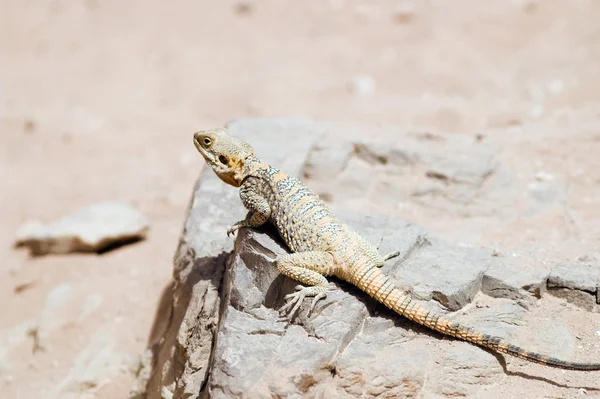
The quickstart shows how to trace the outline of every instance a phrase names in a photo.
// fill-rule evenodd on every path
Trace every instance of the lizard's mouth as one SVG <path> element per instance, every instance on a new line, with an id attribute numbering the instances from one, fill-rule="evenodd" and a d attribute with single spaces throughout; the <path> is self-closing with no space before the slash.
<path id="1" fill-rule="evenodd" d="M 195 136 L 194 135 L 193 141 L 195 146 L 198 151 L 203 157 L 206 162 L 211 165 L 214 163 L 213 161 L 206 150 L 200 143 L 199 139 Z"/>
<path id="2" fill-rule="evenodd" d="M 204 156 L 204 154 L 202 146 L 200 144 L 199 139 L 195 136 L 194 135 L 193 140 L 194 144 L 197 150 Z"/>

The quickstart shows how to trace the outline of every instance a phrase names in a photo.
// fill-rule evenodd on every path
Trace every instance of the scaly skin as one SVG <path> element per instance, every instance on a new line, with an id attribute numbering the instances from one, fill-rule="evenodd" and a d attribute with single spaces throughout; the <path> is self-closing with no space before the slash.
<path id="1" fill-rule="evenodd" d="M 230 135 L 224 128 L 195 132 L 194 137 L 195 146 L 220 179 L 229 184 L 240 189 L 240 197 L 244 206 L 250 211 L 245 219 L 236 223 L 227 232 L 228 236 L 242 227 L 258 227 L 269 221 L 273 223 L 292 253 L 279 258 L 276 262 L 279 272 L 305 285 L 298 285 L 295 293 L 285 296 L 288 301 L 280 310 L 289 311 L 290 317 L 295 314 L 305 297 L 314 297 L 310 308 L 311 312 L 318 300 L 325 298 L 328 284 L 326 276 L 335 276 L 358 287 L 370 296 L 402 316 L 434 330 L 495 351 L 512 355 L 530 361 L 558 368 L 589 371 L 600 370 L 600 363 L 582 363 L 570 362 L 528 351 L 509 343 L 503 338 L 483 334 L 424 308 L 413 299 L 411 295 L 400 290 L 379 269 L 385 261 L 398 255 L 398 252 L 382 257 L 376 248 L 348 226 L 340 222 L 320 199 L 297 179 L 259 160 L 249 144 Z"/>

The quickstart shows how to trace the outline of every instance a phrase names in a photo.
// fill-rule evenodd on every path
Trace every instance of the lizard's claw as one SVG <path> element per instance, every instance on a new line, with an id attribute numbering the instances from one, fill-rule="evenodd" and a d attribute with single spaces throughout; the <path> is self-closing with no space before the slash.
<path id="1" fill-rule="evenodd" d="M 240 227 L 237 223 L 235 224 L 227 230 L 227 237 L 229 237 L 231 235 L 235 234 L 235 233 L 241 226 Z"/>
<path id="2" fill-rule="evenodd" d="M 284 306 L 280 308 L 280 312 L 286 313 L 288 309 L 292 308 L 287 315 L 291 320 L 301 305 L 305 297 L 314 297 L 309 310 L 308 315 L 310 315 L 316 304 L 320 300 L 326 298 L 326 287 L 320 286 L 315 286 L 305 287 L 301 285 L 295 286 L 296 292 L 285 296 L 287 302 Z"/>

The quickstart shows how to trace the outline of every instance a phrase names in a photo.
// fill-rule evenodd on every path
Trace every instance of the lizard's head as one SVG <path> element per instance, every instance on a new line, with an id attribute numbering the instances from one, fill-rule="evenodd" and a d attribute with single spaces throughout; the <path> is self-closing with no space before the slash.
<path id="1" fill-rule="evenodd" d="M 243 173 L 244 161 L 247 157 L 256 155 L 253 148 L 247 143 L 230 135 L 226 128 L 217 128 L 215 129 L 200 131 L 194 133 L 194 144 L 197 149 L 204 158 L 206 162 L 213 170 L 218 177 L 226 183 L 239 188 L 243 178 Z"/>

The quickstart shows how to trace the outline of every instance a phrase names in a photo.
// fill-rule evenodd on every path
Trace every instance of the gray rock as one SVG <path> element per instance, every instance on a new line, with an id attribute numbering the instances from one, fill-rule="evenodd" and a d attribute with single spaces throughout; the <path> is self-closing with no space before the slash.
<path id="1" fill-rule="evenodd" d="M 255 230 L 242 229 L 237 238 L 223 285 L 223 297 L 228 298 L 220 321 L 211 371 L 206 387 L 209 397 L 372 397 L 383 395 L 394 397 L 416 397 L 417 393 L 425 391 L 425 381 L 430 378 L 432 355 L 428 342 L 433 339 L 425 329 L 411 323 L 380 305 L 355 287 L 331 278 L 331 291 L 309 318 L 306 313 L 309 301 L 303 304 L 299 317 L 290 325 L 277 313 L 285 294 L 293 292 L 296 282 L 278 275 L 274 263 L 275 257 L 287 253 L 271 227 Z M 363 218 L 365 235 L 376 242 L 375 232 L 386 226 L 396 233 L 387 243 L 406 252 L 406 259 L 396 265 L 385 265 L 386 273 L 397 277 L 404 263 L 419 269 L 433 297 L 438 293 L 446 305 L 466 305 L 478 291 L 472 287 L 481 279 L 482 270 L 473 268 L 469 263 L 481 265 L 484 255 L 475 250 L 462 249 L 451 251 L 452 247 L 434 238 L 423 248 L 415 251 L 415 238 L 424 233 L 422 229 L 404 222 L 380 217 Z M 453 387 L 457 392 L 496 382 L 503 371 L 496 359 L 489 353 L 465 344 L 469 349 L 466 361 L 462 349 L 447 355 L 448 368 L 453 369 L 455 374 L 466 373 L 459 381 L 445 380 L 446 388 Z M 522 323 L 524 309 L 511 301 L 504 300 L 484 309 L 475 309 L 475 317 L 453 316 L 490 334 L 506 336 Z M 453 255 L 446 269 L 422 267 L 429 259 L 441 259 L 442 254 L 449 252 Z M 423 305 L 444 312 L 434 302 Z M 360 221 L 356 216 L 353 225 Z"/>
<path id="2" fill-rule="evenodd" d="M 588 310 L 594 310 L 599 298 L 600 262 L 594 258 L 588 257 L 584 257 L 575 262 L 565 263 L 560 263 L 554 266 L 548 278 L 547 286 L 550 293 L 558 297 L 563 298 L 572 303 Z"/>
<path id="3" fill-rule="evenodd" d="M 413 342 L 414 334 L 401 329 L 393 328 L 395 316 L 381 307 L 384 317 L 372 315 L 373 309 L 379 307 L 364 294 L 341 282 L 332 283 L 332 290 L 325 300 L 321 302 L 311 317 L 307 318 L 305 305 L 299 319 L 300 325 L 291 325 L 278 314 L 277 310 L 283 303 L 283 296 L 294 290 L 295 282 L 278 275 L 272 261 L 276 256 L 285 253 L 279 240 L 263 232 L 243 229 L 238 236 L 232 258 L 229 274 L 225 280 L 224 295 L 230 299 L 220 322 L 220 329 L 216 342 L 214 361 L 207 386 L 208 394 L 215 398 L 276 396 L 285 397 L 364 397 L 388 392 L 402 396 L 424 385 L 428 350 L 423 342 Z"/>
<path id="4" fill-rule="evenodd" d="M 577 306 L 590 311 L 594 311 L 596 307 L 596 296 L 588 293 L 584 291 L 568 289 L 569 288 L 549 288 L 548 291 L 551 294 L 559 298 L 563 298 L 570 303 Z"/>
<path id="5" fill-rule="evenodd" d="M 483 274 L 491 260 L 491 251 L 479 249 L 456 247 L 432 237 L 416 253 L 403 263 L 394 271 L 389 271 L 392 275 L 398 278 L 404 283 L 412 287 L 419 297 L 427 299 L 432 298 L 450 310 L 457 310 L 470 303 L 479 290 Z M 424 270 L 428 272 L 424 277 Z"/>
<path id="6" fill-rule="evenodd" d="M 144 239 L 149 229 L 149 223 L 142 214 L 131 206 L 117 202 L 103 202 L 78 209 L 74 212 L 58 220 L 45 225 L 36 221 L 27 222 L 17 230 L 16 245 L 27 247 L 33 255 L 60 254 L 75 252 L 99 252 L 114 246 Z"/>
<path id="7" fill-rule="evenodd" d="M 314 190 L 325 199 L 341 205 L 353 205 L 353 198 L 360 198 L 363 202 L 367 199 L 382 206 L 394 207 L 400 202 L 413 202 L 426 207 L 446 209 L 464 214 L 497 214 L 500 209 L 509 213 L 510 207 L 501 207 L 515 202 L 519 192 L 507 190 L 507 183 L 513 179 L 502 166 L 497 158 L 497 150 L 490 145 L 467 136 L 437 133 L 417 132 L 394 129 L 388 133 L 392 140 L 381 141 L 376 139 L 365 138 L 366 127 L 358 130 L 361 134 L 352 131 L 347 134 L 329 137 L 319 141 L 312 149 L 307 160 L 304 173 Z"/>
<path id="8" fill-rule="evenodd" d="M 290 322 L 278 314 L 286 294 L 293 292 L 296 282 L 278 274 L 273 261 L 287 250 L 272 227 L 240 230 L 234 243 L 224 235 L 227 227 L 245 215 L 236 190 L 224 184 L 206 167 L 196 186 L 175 259 L 174 282 L 166 290 L 160 303 L 149 343 L 150 353 L 143 357 L 131 397 L 150 398 L 314 397 L 319 398 L 412 397 L 485 396 L 489 388 L 507 378 L 494 354 L 471 345 L 438 334 L 409 321 L 390 311 L 353 286 L 334 278 L 329 279 L 331 288 L 326 299 L 320 301 L 310 317 L 307 312 L 310 301 L 305 301 L 295 319 Z M 374 214 L 367 216 L 345 210 L 337 203 L 334 211 L 375 245 L 383 235 L 382 254 L 400 249 L 401 257 L 387 263 L 382 269 L 401 287 L 411 289 L 425 307 L 444 313 L 455 310 L 447 315 L 483 332 L 509 338 L 515 344 L 529 347 L 522 337 L 526 331 L 525 310 L 520 302 L 514 301 L 544 290 L 545 275 L 518 274 L 519 263 L 496 257 L 491 250 L 453 246 L 410 222 Z M 383 147 L 349 144 L 328 158 L 336 145 L 326 137 L 329 125 L 300 121 L 272 120 L 243 120 L 229 124 L 232 133 L 253 143 L 259 157 L 293 174 L 314 177 L 331 161 L 330 185 L 339 184 L 334 177 L 344 175 L 354 163 L 381 159 L 382 168 L 408 172 L 423 155 L 405 148 L 389 152 Z M 482 181 L 472 174 L 455 172 L 449 181 L 476 191 Z M 573 338 L 567 328 L 561 328 L 564 346 L 571 354 Z M 319 193 L 319 182 L 311 178 L 307 183 Z M 552 353 L 551 343 L 545 343 L 543 353 Z M 322 184 L 323 193 L 332 192 L 331 187 Z"/>
<path id="9" fill-rule="evenodd" d="M 600 274 L 600 262 L 593 261 L 587 262 L 580 262 L 564 263 L 560 263 L 554 266 L 548 278 L 548 287 L 568 288 L 574 290 L 580 290 L 595 294 L 597 290 L 597 281 Z"/>
<path id="10" fill-rule="evenodd" d="M 340 142 L 336 137 L 324 136 L 312 147 L 307 157 L 303 172 L 303 177 L 307 179 L 312 179 L 318 181 L 334 180 L 346 167 L 354 151 L 354 147 L 352 143 L 348 141 Z M 332 196 L 329 190 L 320 190 L 314 186 L 311 187 L 325 200 L 332 201 Z M 325 184 L 323 188 L 326 189 Z"/>
<path id="11" fill-rule="evenodd" d="M 479 293 L 473 303 L 454 315 L 454 319 L 468 325 L 476 325 L 478 330 L 485 333 L 504 337 L 514 344 L 543 353 L 551 353 L 556 356 L 567 359 L 573 359 L 575 354 L 573 342 L 574 336 L 565 325 L 555 320 L 549 320 L 541 326 L 530 326 L 527 320 L 527 311 L 514 300 L 493 298 Z M 427 390 L 437 397 L 497 397 L 489 395 L 491 390 L 506 378 L 502 365 L 497 358 L 501 356 L 461 341 L 453 341 L 442 346 L 440 355 L 429 374 Z M 504 355 L 509 370 L 514 370 L 513 363 L 524 364 L 528 362 Z"/>
<path id="12" fill-rule="evenodd" d="M 494 258 L 490 266 L 485 272 L 483 277 L 481 291 L 490 296 L 498 298 L 507 298 L 516 300 L 529 299 L 533 296 L 540 298 L 546 290 L 546 283 L 550 272 L 544 268 L 533 268 L 528 266 L 533 260 L 521 257 L 503 257 L 499 255 Z"/>
<path id="13" fill-rule="evenodd" d="M 431 384 L 428 389 L 443 397 L 484 397 L 485 388 L 495 383 L 501 378 L 503 371 L 496 358 L 490 353 L 464 342 L 455 342 L 445 350 L 437 363 L 437 367 L 428 381 Z"/>
<path id="14" fill-rule="evenodd" d="M 367 238 L 375 246 L 383 236 L 383 242 L 379 251 L 384 254 L 400 250 L 402 256 L 389 262 L 383 269 L 387 273 L 393 277 L 396 285 L 411 289 L 420 299 L 427 300 L 434 299 L 449 310 L 457 310 L 469 303 L 480 289 L 483 274 L 493 259 L 489 250 L 455 247 L 441 240 L 421 227 L 400 219 L 394 219 L 379 215 L 362 216 L 356 213 L 339 210 L 333 207 L 339 217 Z M 423 273 L 423 269 L 428 271 L 427 278 Z"/>

